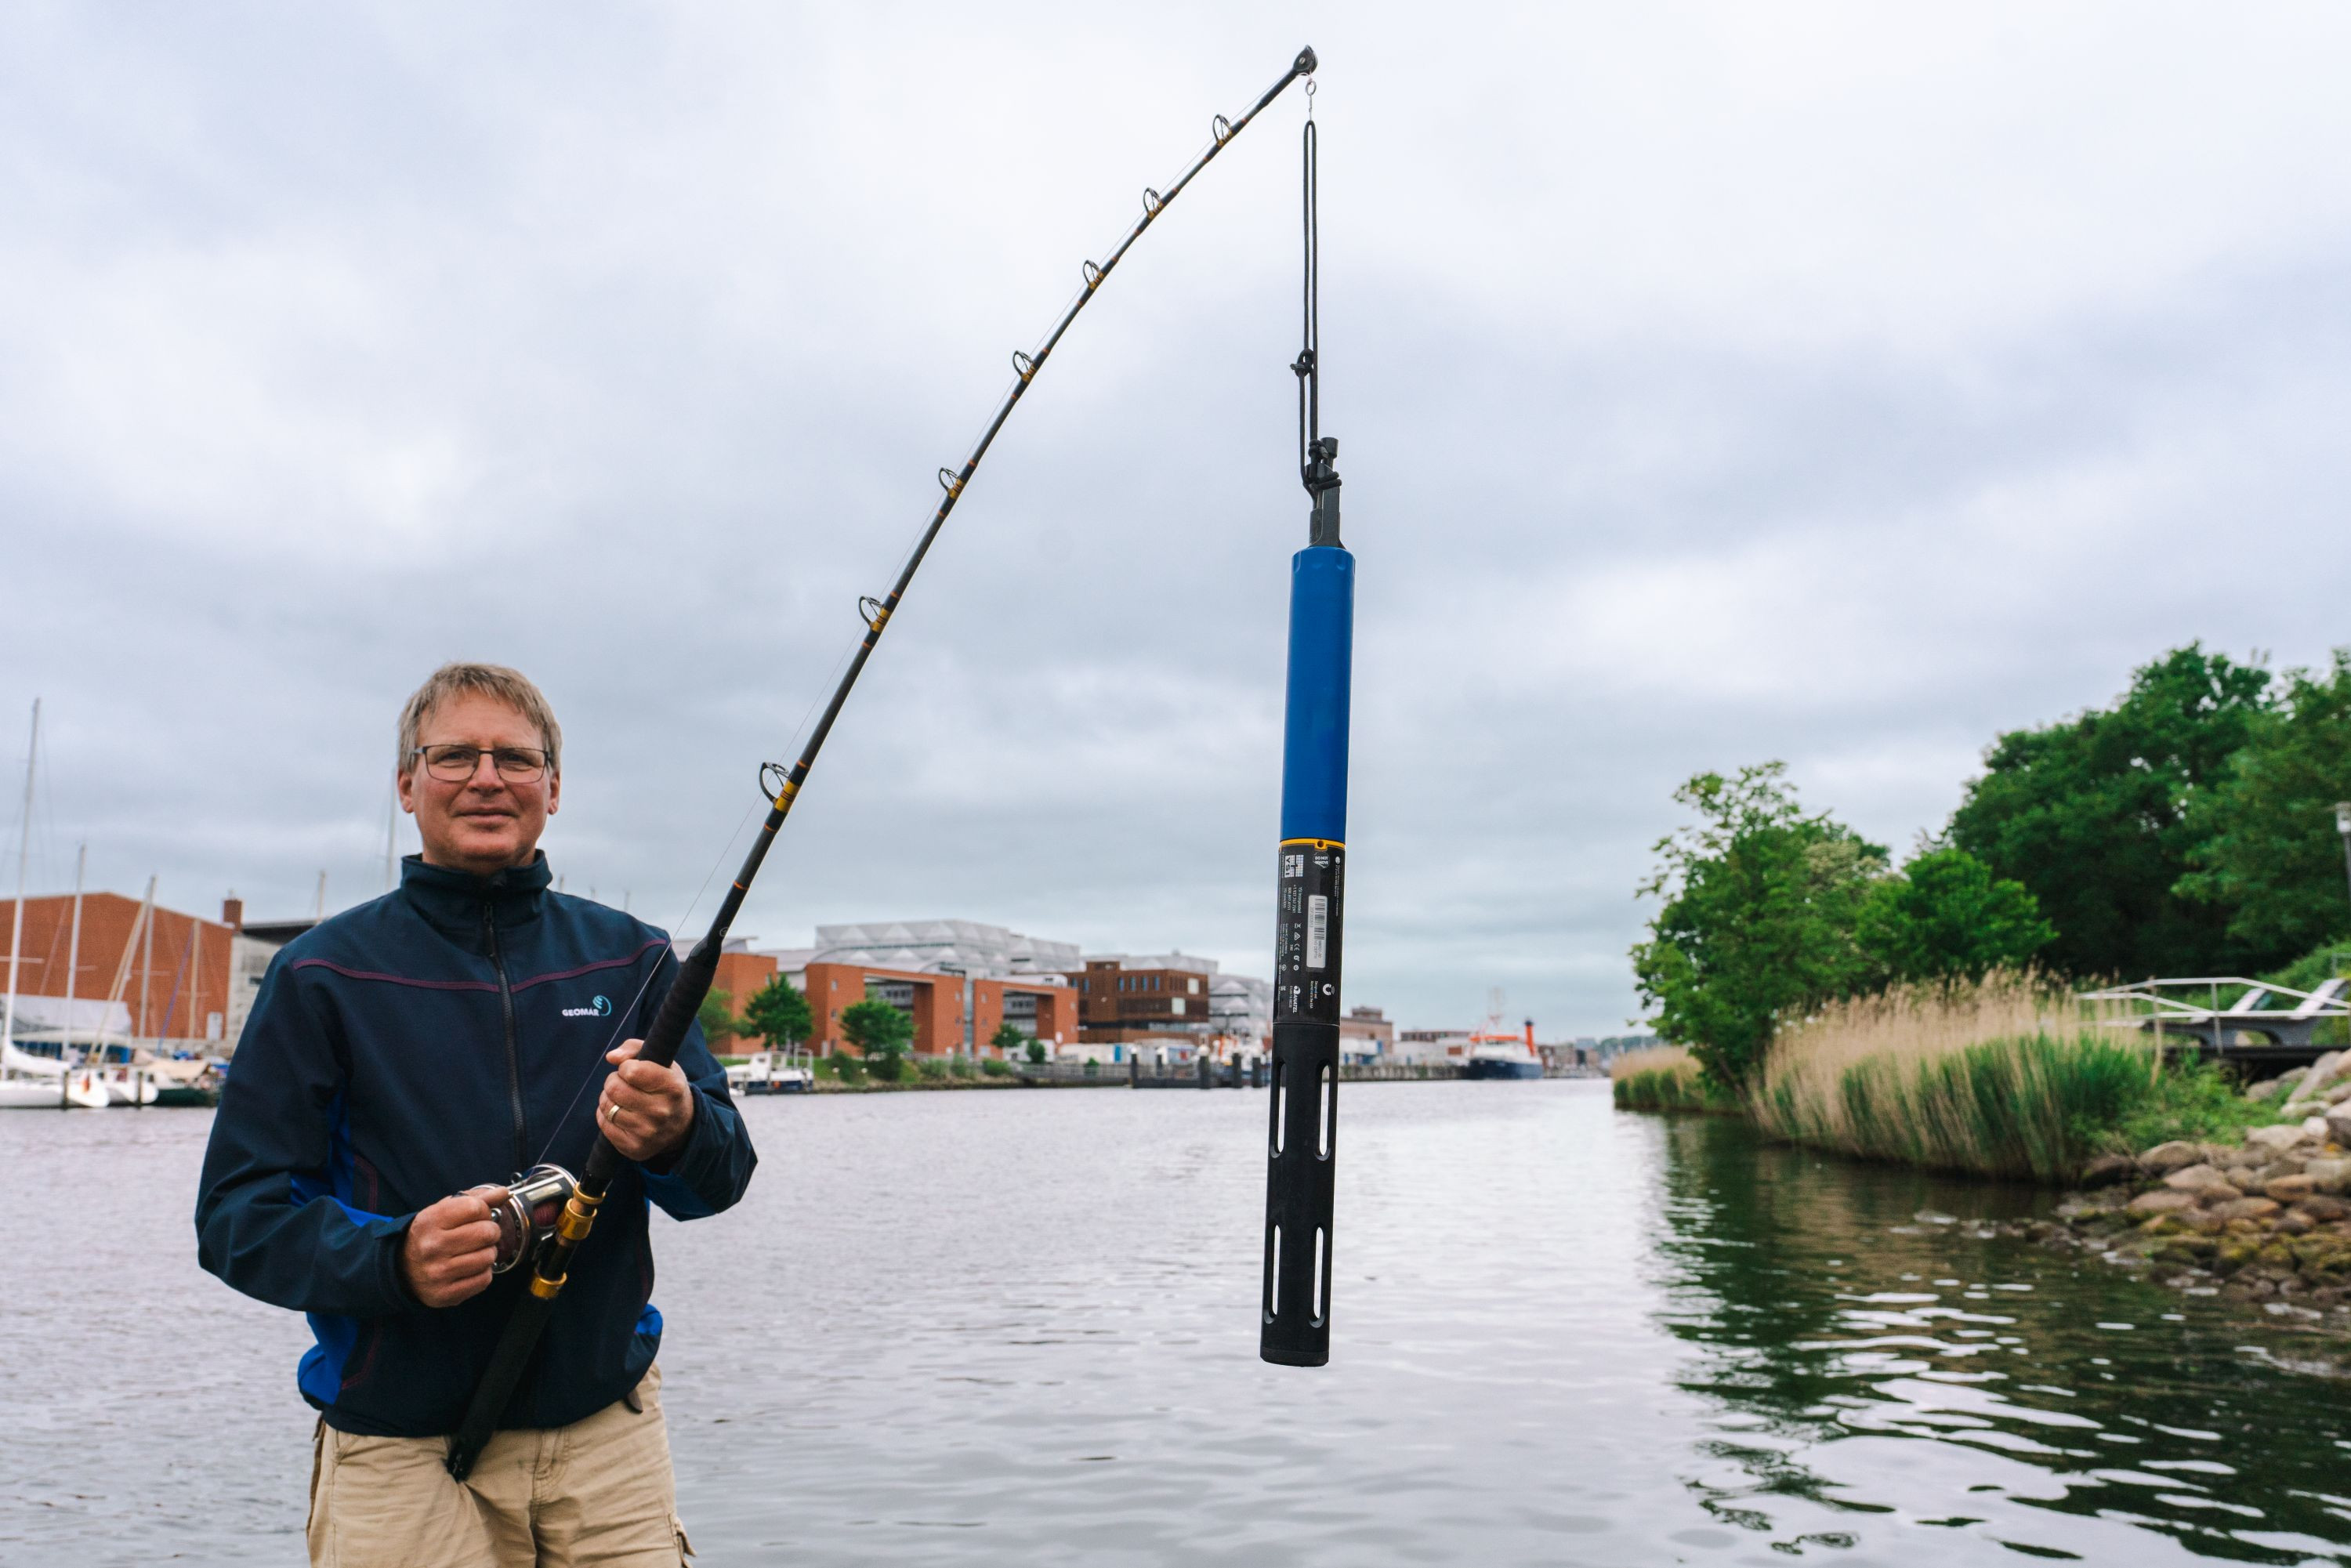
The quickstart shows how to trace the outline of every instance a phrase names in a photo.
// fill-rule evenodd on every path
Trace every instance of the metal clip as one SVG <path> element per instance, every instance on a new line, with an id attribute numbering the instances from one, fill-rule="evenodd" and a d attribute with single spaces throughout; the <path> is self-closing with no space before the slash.
<path id="1" fill-rule="evenodd" d="M 859 615 L 872 632 L 878 632 L 888 618 L 887 612 L 881 601 L 871 596 L 861 596 L 858 601 Z"/>
<path id="2" fill-rule="evenodd" d="M 1155 217 L 1166 204 L 1156 190 L 1146 187 L 1143 193 L 1143 204 L 1144 212 L 1147 217 Z"/>
<path id="3" fill-rule="evenodd" d="M 1086 260 L 1081 263 L 1081 272 L 1083 276 L 1086 288 L 1090 292 L 1098 287 L 1104 275 L 1102 269 L 1091 260 Z"/>
<path id="4" fill-rule="evenodd" d="M 939 481 L 950 498 L 956 497 L 962 487 L 964 482 L 954 471 L 945 467 L 937 469 L 937 476 Z"/>
<path id="5" fill-rule="evenodd" d="M 1025 352 L 1015 350 L 1011 357 L 1013 366 L 1019 380 L 1025 383 L 1032 379 L 1036 371 L 1036 362 Z"/>
<path id="6" fill-rule="evenodd" d="M 1214 117 L 1212 122 L 1212 133 L 1215 142 L 1220 146 L 1230 140 L 1234 133 L 1234 129 L 1229 120 L 1221 113 Z"/>

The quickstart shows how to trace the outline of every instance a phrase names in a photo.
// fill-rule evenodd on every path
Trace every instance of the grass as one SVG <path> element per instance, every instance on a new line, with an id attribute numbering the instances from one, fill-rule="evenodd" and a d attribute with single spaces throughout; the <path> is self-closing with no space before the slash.
<path id="1" fill-rule="evenodd" d="M 1667 1046 L 1626 1052 L 1611 1061 L 1612 1093 L 1617 1109 L 1651 1112 L 1706 1112 L 1737 1108 L 1708 1085 L 1695 1058 L 1683 1048 Z"/>
<path id="2" fill-rule="evenodd" d="M 1748 1097 L 1748 1110 L 1764 1130 L 1798 1144 L 1933 1169 L 2063 1183 L 2099 1153 L 2138 1150 L 2172 1138 L 2240 1140 L 2247 1128 L 2275 1120 L 2273 1109 L 2242 1100 L 2223 1072 L 2183 1053 L 2167 1054 L 2135 1034 L 2102 1027 L 2105 1016 L 2032 976 L 2003 973 L 1975 985 L 1906 988 L 1830 1006 L 1780 1035 Z"/>

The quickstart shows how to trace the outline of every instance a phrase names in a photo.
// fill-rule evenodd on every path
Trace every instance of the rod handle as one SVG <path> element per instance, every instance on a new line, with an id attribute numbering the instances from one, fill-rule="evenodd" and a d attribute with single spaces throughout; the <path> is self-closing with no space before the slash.
<path id="1" fill-rule="evenodd" d="M 519 1296 L 452 1442 L 445 1467 L 453 1479 L 464 1482 L 480 1456 L 519 1384 L 551 1313 L 554 1301 L 526 1291 Z"/>

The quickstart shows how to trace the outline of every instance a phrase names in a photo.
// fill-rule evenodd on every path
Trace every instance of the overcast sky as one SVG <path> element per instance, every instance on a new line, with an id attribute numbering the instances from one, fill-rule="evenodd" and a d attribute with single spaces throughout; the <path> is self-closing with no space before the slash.
<path id="1" fill-rule="evenodd" d="M 1615 1031 L 1637 1012 L 1625 953 L 1646 915 L 1633 891 L 1691 772 L 1783 758 L 1807 799 L 1896 847 L 1941 824 L 1993 735 L 2110 700 L 2137 664 L 2186 640 L 2306 664 L 2347 640 L 2341 498 L 2351 477 L 2349 15 L 2336 7 L 1292 6 L 12 6 L 0 13 L 0 516 L 7 587 L 0 752 L 21 768 L 30 701 L 47 716 L 31 881 L 61 891 L 86 838 L 93 883 L 210 914 L 232 888 L 262 917 L 381 892 L 397 706 L 444 658 L 513 662 L 544 685 L 567 727 L 566 799 L 546 844 L 568 885 L 675 925 L 836 665 L 1008 378 L 1137 205 L 1311 42 L 1322 56 L 1325 429 L 1339 435 L 1358 579 L 1348 993 L 1413 1027 L 1471 1023 L 1493 986 L 1545 1036 Z M 1300 98 L 1293 90 L 1140 244 L 1023 402 L 889 632 L 737 929 L 787 946 L 821 922 L 959 915 L 1112 951 L 1186 950 L 1269 973 L 1288 556 L 1305 538 L 1293 430 Z"/>

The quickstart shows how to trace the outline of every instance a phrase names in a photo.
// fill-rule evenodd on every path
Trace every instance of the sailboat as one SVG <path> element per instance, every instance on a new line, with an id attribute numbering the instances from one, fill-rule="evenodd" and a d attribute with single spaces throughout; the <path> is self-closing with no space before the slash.
<path id="1" fill-rule="evenodd" d="M 145 896 L 125 944 L 108 1000 L 107 1021 L 101 1023 L 99 1036 L 87 1060 L 98 1064 L 111 1103 L 141 1105 L 155 1103 L 160 1091 L 153 1073 L 141 1071 L 135 1064 L 105 1065 L 105 1053 L 115 1004 L 121 1002 L 130 977 L 133 953 L 140 948 L 141 936 L 145 936 L 148 969 L 152 970 L 153 916 L 156 880 L 152 874 Z M 146 1006 L 142 983 L 141 1009 Z"/>
<path id="2" fill-rule="evenodd" d="M 25 1052 L 16 1045 L 17 988 L 21 950 L 40 705 L 37 697 L 33 705 L 31 749 L 28 753 L 16 884 L 6 975 L 5 1003 L 0 1003 L 0 1109 L 79 1107 L 102 1110 L 111 1103 L 111 1096 L 99 1076 L 89 1069 L 71 1071 L 62 1059 L 54 1061 Z"/>

